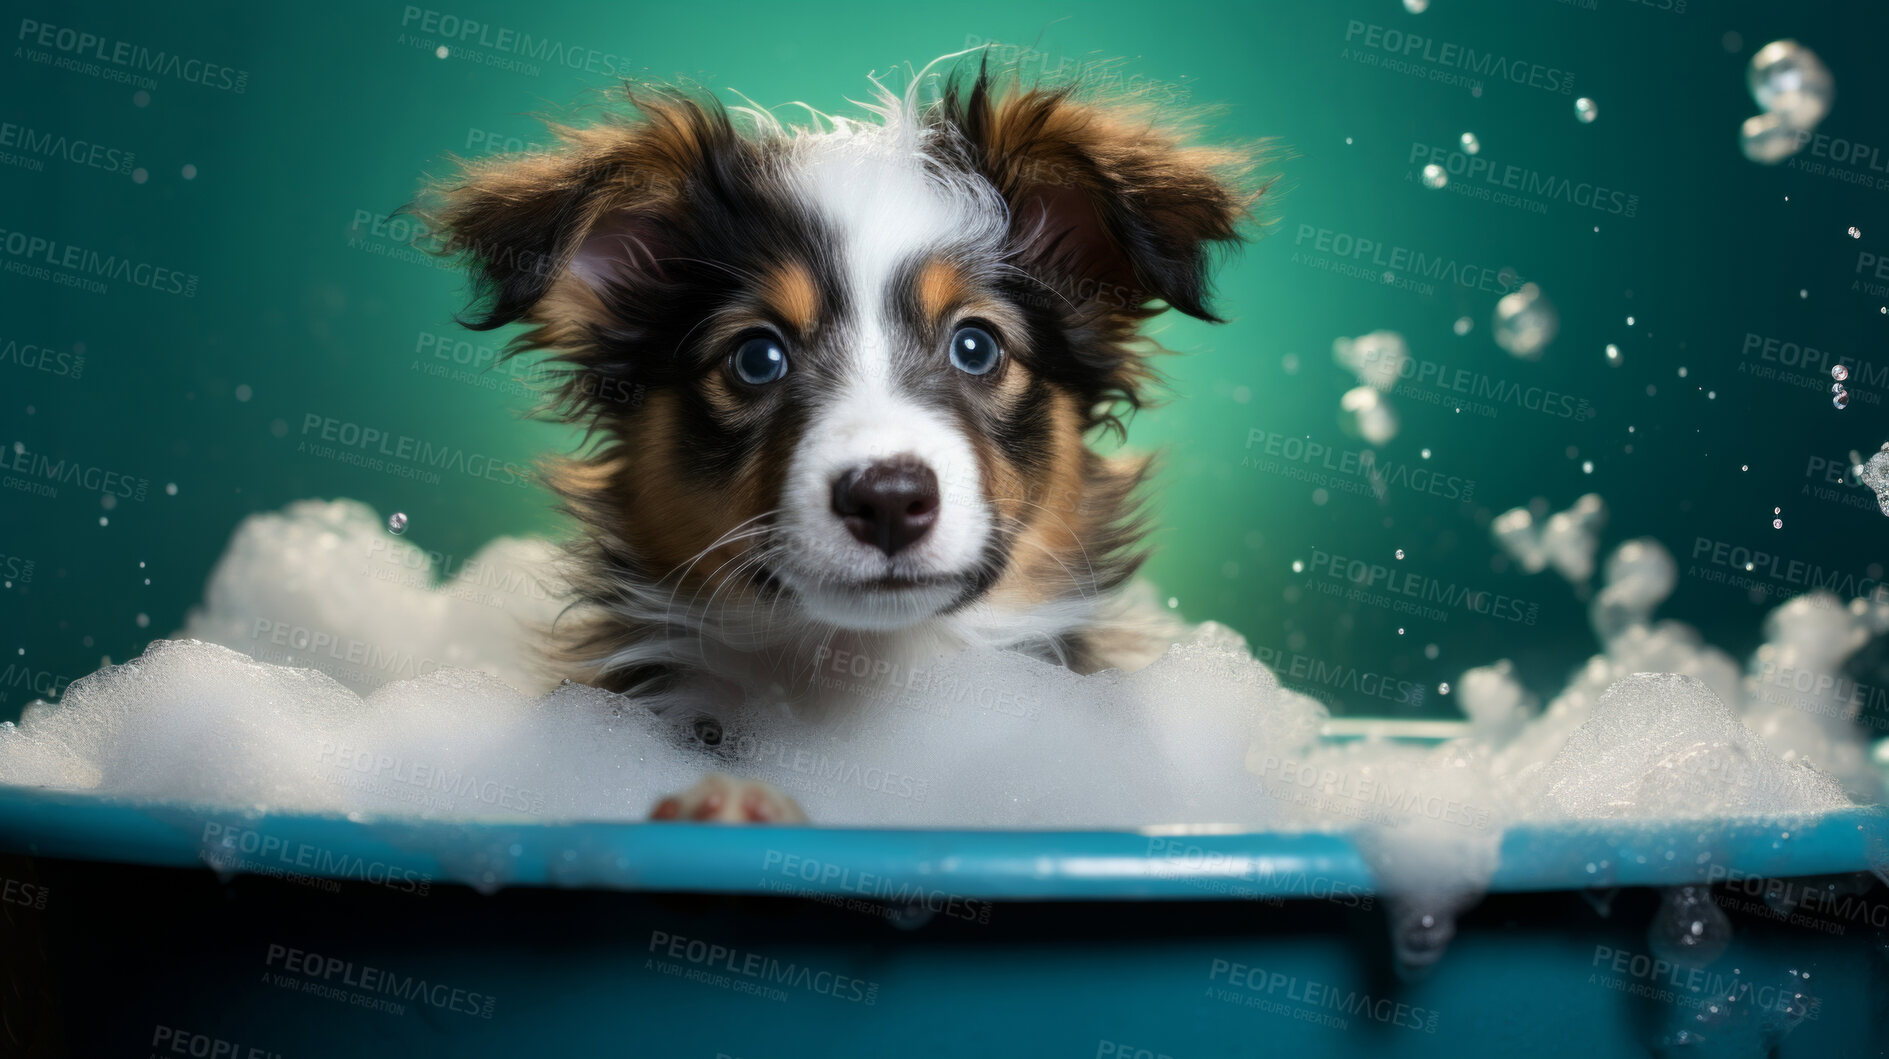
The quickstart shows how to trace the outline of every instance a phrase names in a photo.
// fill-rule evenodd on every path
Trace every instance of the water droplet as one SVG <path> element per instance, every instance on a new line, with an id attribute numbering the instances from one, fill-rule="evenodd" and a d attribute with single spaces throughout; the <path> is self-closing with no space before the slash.
<path id="1" fill-rule="evenodd" d="M 397 512 L 389 516 L 388 523 L 389 531 L 395 534 L 401 534 L 408 525 L 408 516 L 402 512 Z"/>
<path id="2" fill-rule="evenodd" d="M 1801 133 L 1775 113 L 1764 113 L 1746 119 L 1740 127 L 1739 140 L 1741 150 L 1749 160 L 1763 164 L 1772 165 L 1782 162 L 1798 152 L 1809 137 Z"/>
<path id="3" fill-rule="evenodd" d="M 1448 185 L 1448 174 L 1440 164 L 1432 163 L 1426 165 L 1422 171 L 1422 181 L 1425 187 L 1432 189 L 1441 189 Z"/>
<path id="4" fill-rule="evenodd" d="M 1399 426 L 1397 416 L 1379 391 L 1369 386 L 1359 386 L 1345 393 L 1341 399 L 1340 424 L 1346 431 L 1375 445 L 1384 444 L 1396 435 Z"/>
<path id="5" fill-rule="evenodd" d="M 1732 928 L 1728 917 L 1711 898 L 1709 885 L 1687 885 L 1665 890 L 1660 908 L 1649 927 L 1648 941 L 1654 955 L 1676 966 L 1694 968 L 1707 966 L 1724 952 L 1731 940 Z"/>
<path id="6" fill-rule="evenodd" d="M 1467 154 L 1474 155 L 1478 154 L 1480 149 L 1480 141 L 1473 132 L 1464 132 L 1460 138 L 1461 147 Z"/>
<path id="7" fill-rule="evenodd" d="M 1529 283 L 1499 299 L 1495 312 L 1494 330 L 1496 342 L 1511 354 L 1524 359 L 1537 359 L 1558 331 L 1558 316 L 1553 306 L 1534 283 Z"/>
<path id="8" fill-rule="evenodd" d="M 1834 99 L 1834 81 L 1829 71 L 1812 51 L 1793 40 L 1783 38 L 1766 45 L 1754 54 L 1747 71 L 1748 87 L 1755 101 L 1768 113 L 1777 115 L 1788 125 L 1807 132 L 1822 120 Z"/>
<path id="9" fill-rule="evenodd" d="M 1849 375 L 1849 371 L 1845 365 L 1841 364 L 1832 366 L 1830 374 L 1835 381 L 1841 382 L 1847 379 Z"/>
<path id="10" fill-rule="evenodd" d="M 1861 229 L 1855 226 L 1850 226 L 1847 230 L 1847 234 L 1853 239 L 1860 239 L 1862 234 Z"/>
<path id="11" fill-rule="evenodd" d="M 1575 101 L 1574 108 L 1577 119 L 1582 123 L 1593 123 L 1598 116 L 1598 104 L 1590 98 L 1582 97 Z"/>

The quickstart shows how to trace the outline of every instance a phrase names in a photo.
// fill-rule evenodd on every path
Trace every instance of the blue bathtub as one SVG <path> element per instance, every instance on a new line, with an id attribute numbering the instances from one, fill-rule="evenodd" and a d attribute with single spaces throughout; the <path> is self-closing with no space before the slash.
<path id="1" fill-rule="evenodd" d="M 4 1054 L 302 1056 L 671 1056 L 1068 1055 L 1148 1059 L 1227 1055 L 1665 1054 L 1876 1055 L 1889 1037 L 1889 893 L 1881 887 L 1783 917 L 1759 898 L 1764 879 L 1794 880 L 1884 867 L 1889 813 L 1867 808 L 1810 819 L 1510 831 L 1490 896 L 1464 918 L 1446 956 L 1422 979 L 1393 974 L 1383 907 L 1361 854 L 1344 835 L 839 830 L 658 824 L 414 823 L 109 804 L 84 796 L 0 789 Z M 1660 887 L 1713 881 L 1734 932 L 1729 948 L 1702 967 L 1665 959 L 1646 934 Z"/>

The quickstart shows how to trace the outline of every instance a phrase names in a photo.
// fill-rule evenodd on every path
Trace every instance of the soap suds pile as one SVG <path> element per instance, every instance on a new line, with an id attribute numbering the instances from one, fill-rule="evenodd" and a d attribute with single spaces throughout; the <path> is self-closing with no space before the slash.
<path id="1" fill-rule="evenodd" d="M 0 727 L 0 783 L 223 807 L 432 818 L 643 819 L 655 801 L 713 769 L 765 779 L 790 792 L 821 825 L 1064 828 L 1226 824 L 1248 829 L 1351 829 L 1412 925 L 1398 936 L 1408 962 L 1447 941 L 1449 913 L 1487 886 L 1504 828 L 1522 821 L 1665 819 L 1828 811 L 1875 798 L 1860 727 L 1836 677 L 1848 655 L 1889 626 L 1889 604 L 1809 594 L 1778 607 L 1766 625 L 1769 640 L 1744 670 L 1685 625 L 1651 618 L 1677 578 L 1672 557 L 1653 540 L 1628 541 L 1608 559 L 1590 606 L 1602 649 L 1540 710 L 1503 661 L 1468 672 L 1457 684 L 1472 734 L 1440 745 L 1319 739 L 1325 708 L 1280 684 L 1229 629 L 1207 622 L 1145 670 L 1083 676 L 1016 654 L 974 649 L 901 674 L 835 667 L 886 686 L 871 713 L 808 720 L 777 711 L 742 712 L 715 750 L 688 745 L 634 700 L 543 677 L 530 645 L 561 609 L 552 549 L 538 541 L 499 540 L 468 560 L 426 555 L 358 503 L 305 501 L 240 526 L 187 627 L 134 660 L 72 682 L 61 703 L 31 705 L 19 725 Z M 1552 566 L 1577 583 L 1592 577 L 1601 504 L 1587 497 L 1536 532 L 1525 511 L 1498 519 L 1494 537 L 1531 571 Z"/>

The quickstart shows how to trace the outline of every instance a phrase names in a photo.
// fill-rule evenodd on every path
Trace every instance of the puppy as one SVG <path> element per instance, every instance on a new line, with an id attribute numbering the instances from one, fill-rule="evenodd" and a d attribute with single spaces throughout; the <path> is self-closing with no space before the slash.
<path id="1" fill-rule="evenodd" d="M 941 81 L 926 68 L 902 95 L 879 85 L 860 119 L 813 114 L 802 126 L 670 88 L 630 88 L 633 110 L 584 127 L 554 126 L 560 150 L 466 162 L 418 206 L 446 252 L 467 262 L 477 293 L 472 329 L 529 323 L 509 352 L 546 351 L 559 371 L 550 412 L 587 430 L 585 447 L 549 466 L 547 478 L 581 528 L 571 576 L 578 602 L 555 635 L 566 673 L 638 697 L 711 746 L 747 708 L 782 708 L 815 715 L 870 709 L 875 688 L 821 680 L 822 665 L 841 651 L 874 659 L 881 672 L 975 643 L 1023 651 L 1083 672 L 1146 664 L 1171 641 L 1161 616 L 1133 606 L 1123 588 L 1143 559 L 1145 458 L 1100 456 L 1086 442 L 1144 404 L 1155 377 L 1142 323 L 1168 307 L 1207 321 L 1214 251 L 1236 246 L 1261 190 L 1248 188 L 1254 152 L 1187 144 L 1184 131 L 1136 99 L 1090 100 L 1076 86 L 1026 87 L 983 66 Z M 656 818 L 796 820 L 800 810 L 772 788 L 718 777 L 657 807 Z"/>

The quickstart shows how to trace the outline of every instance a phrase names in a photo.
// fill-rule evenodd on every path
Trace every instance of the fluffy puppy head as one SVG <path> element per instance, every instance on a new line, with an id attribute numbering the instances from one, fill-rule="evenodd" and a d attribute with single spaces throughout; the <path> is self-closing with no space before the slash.
<path id="1" fill-rule="evenodd" d="M 1026 88 L 981 69 L 927 104 L 880 89 L 863 120 L 815 117 L 806 128 L 674 90 L 632 89 L 633 111 L 584 127 L 558 127 L 559 151 L 468 162 L 423 207 L 448 252 L 466 257 L 479 295 L 473 328 L 530 323 L 513 349 L 547 349 L 565 370 L 555 409 L 592 432 L 594 442 L 552 477 L 587 529 L 590 552 L 579 590 L 610 617 L 585 649 L 608 672 L 657 662 L 649 627 L 688 628 L 724 642 L 779 640 L 782 630 L 886 632 L 972 611 L 1018 612 L 1115 588 L 1139 563 L 1134 493 L 1142 465 L 1098 458 L 1084 437 L 1139 403 L 1152 376 L 1139 323 L 1167 306 L 1207 320 L 1211 250 L 1233 244 L 1255 194 L 1240 188 L 1251 155 L 1190 145 L 1147 106 L 1084 100 L 1074 88 Z"/>

